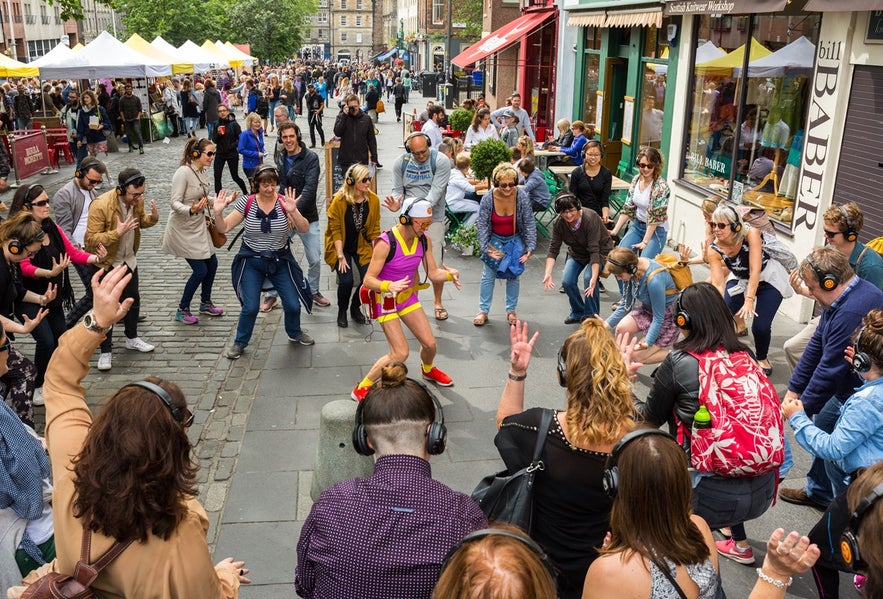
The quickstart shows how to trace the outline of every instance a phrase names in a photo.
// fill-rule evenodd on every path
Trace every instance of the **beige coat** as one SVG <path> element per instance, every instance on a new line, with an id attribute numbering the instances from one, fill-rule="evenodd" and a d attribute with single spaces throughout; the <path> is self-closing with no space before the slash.
<path id="1" fill-rule="evenodd" d="M 103 597 L 111 598 L 165 599 L 173 597 L 192 599 L 231 599 L 238 596 L 240 584 L 235 572 L 228 569 L 215 570 L 205 536 L 209 524 L 204 509 L 194 498 L 187 501 L 188 513 L 168 540 L 151 535 L 145 543 L 135 542 L 101 572 L 92 587 Z M 46 375 L 45 389 L 46 407 L 46 437 L 54 482 L 53 505 L 58 571 L 71 574 L 79 558 L 83 523 L 72 515 L 74 489 L 71 459 L 80 453 L 92 423 L 92 415 L 84 397 L 84 388 L 79 384 L 89 371 L 89 359 L 105 337 L 78 324 L 62 336 Z M 113 540 L 98 533 L 92 533 L 91 560 L 96 559 L 111 547 Z"/>
<path id="2" fill-rule="evenodd" d="M 208 173 L 191 166 L 184 165 L 179 167 L 173 175 L 169 216 L 162 242 L 163 251 L 174 256 L 187 259 L 207 259 L 216 253 L 205 223 L 205 211 L 190 215 L 191 205 L 210 193 Z"/>

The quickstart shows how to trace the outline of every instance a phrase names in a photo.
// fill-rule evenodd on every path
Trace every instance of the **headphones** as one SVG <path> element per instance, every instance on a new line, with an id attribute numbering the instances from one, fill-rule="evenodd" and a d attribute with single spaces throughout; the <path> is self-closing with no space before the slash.
<path id="1" fill-rule="evenodd" d="M 252 177 L 256 184 L 257 184 L 259 177 L 264 173 L 271 171 L 275 174 L 278 181 L 278 171 L 274 165 L 268 164 L 264 164 L 257 167 Z"/>
<path id="2" fill-rule="evenodd" d="M 686 312 L 682 306 L 682 302 L 683 292 L 681 292 L 676 299 L 675 310 L 675 322 L 678 327 L 682 329 L 689 330 L 692 328 L 691 318 L 688 312 Z"/>
<path id="3" fill-rule="evenodd" d="M 855 347 L 855 352 L 852 359 L 852 367 L 859 374 L 868 372 L 872 365 L 872 361 L 868 353 L 862 350 L 861 338 L 867 327 L 863 325 L 856 336 Z"/>
<path id="4" fill-rule="evenodd" d="M 117 192 L 121 195 L 125 195 L 127 187 L 131 184 L 140 179 L 145 179 L 144 175 L 139 171 L 136 170 L 134 174 L 130 176 L 121 183 L 116 187 Z"/>
<path id="5" fill-rule="evenodd" d="M 820 269 L 814 262 L 810 256 L 807 256 L 806 261 L 808 265 L 812 268 L 816 275 L 821 288 L 826 291 L 830 291 L 836 288 L 840 284 L 840 280 L 838 276 L 832 273 L 826 272 Z"/>
<path id="6" fill-rule="evenodd" d="M 345 176 L 345 181 L 346 185 L 350 186 L 354 186 L 356 182 L 352 175 L 353 168 L 359 163 L 357 163 L 350 166 L 347 170 Z"/>
<path id="7" fill-rule="evenodd" d="M 875 486 L 871 492 L 860 501 L 855 510 L 851 515 L 848 528 L 842 533 L 840 541 L 840 553 L 845 564 L 853 571 L 866 571 L 869 565 L 861 559 L 858 541 L 858 530 L 865 514 L 883 494 L 883 481 Z"/>
<path id="8" fill-rule="evenodd" d="M 199 138 L 194 146 L 194 148 L 191 152 L 191 157 L 195 159 L 199 157 L 202 153 L 202 152 L 199 148 L 202 143 L 205 139 L 201 138 L 200 139 Z"/>
<path id="9" fill-rule="evenodd" d="M 141 387 L 151 392 L 160 398 L 170 412 L 174 420 L 185 427 L 189 426 L 193 420 L 192 413 L 187 419 L 185 409 L 174 404 L 173 400 L 166 390 L 153 382 L 143 381 L 136 381 L 124 386 L 123 388 L 130 387 Z"/>
<path id="10" fill-rule="evenodd" d="M 32 207 L 33 198 L 31 198 L 31 193 L 34 189 L 38 187 L 43 189 L 42 185 L 37 183 L 33 183 L 26 186 L 23 200 L 23 204 L 29 211 Z"/>
<path id="11" fill-rule="evenodd" d="M 675 439 L 667 433 L 658 429 L 636 429 L 626 434 L 622 438 L 614 447 L 607 461 L 607 466 L 602 477 L 602 486 L 606 494 L 612 498 L 616 497 L 618 490 L 618 469 L 617 462 L 619 456 L 626 446 L 633 441 L 644 436 L 655 435 L 663 436 L 677 443 Z"/>
<path id="12" fill-rule="evenodd" d="M 427 148 L 431 148 L 432 144 L 431 138 L 425 133 L 421 131 L 417 131 L 412 133 L 405 138 L 404 143 L 404 147 L 408 153 L 412 153 L 410 146 L 410 140 L 418 136 L 423 136 L 425 139 L 427 144 Z"/>
<path id="13" fill-rule="evenodd" d="M 849 216 L 848 212 L 843 205 L 838 207 L 840 211 L 844 217 L 847 226 L 847 230 L 844 234 L 846 241 L 851 242 L 856 241 L 858 237 L 858 233 L 855 229 Z"/>
<path id="14" fill-rule="evenodd" d="M 740 217 L 737 211 L 731 206 L 727 204 L 722 204 L 726 209 L 730 210 L 734 217 L 734 221 L 730 223 L 730 228 L 732 232 L 737 233 L 743 229 L 743 225 Z"/>
<path id="15" fill-rule="evenodd" d="M 635 275 L 638 269 L 637 261 L 634 263 L 626 264 L 608 256 L 607 261 L 613 265 L 624 270 L 626 272 L 632 275 Z"/>
<path id="16" fill-rule="evenodd" d="M 82 161 L 75 172 L 75 178 L 82 179 L 88 171 L 95 167 L 100 161 L 93 157 L 89 156 Z"/>
<path id="17" fill-rule="evenodd" d="M 464 537 L 460 542 L 453 546 L 445 557 L 442 563 L 440 572 L 443 573 L 447 567 L 450 561 L 460 548 L 467 544 L 493 535 L 506 537 L 515 539 L 519 541 L 534 553 L 540 560 L 550 575 L 557 587 L 557 572 L 554 564 L 542 547 L 527 535 L 504 529 L 496 528 L 486 528 L 471 532 Z"/>
<path id="18" fill-rule="evenodd" d="M 42 242 L 45 236 L 45 232 L 41 229 L 37 235 L 33 238 L 28 240 L 22 240 L 14 239 L 10 240 L 7 248 L 10 254 L 14 256 L 19 256 L 25 252 L 28 245 L 37 242 Z M 38 184 L 32 184 L 28 186 L 28 190 L 25 197 L 26 197 L 32 187 L 39 186 Z"/>
<path id="19" fill-rule="evenodd" d="M 412 225 L 413 221 L 412 217 L 410 215 L 411 210 L 416 204 L 420 202 L 424 202 L 429 203 L 429 201 L 425 199 L 416 199 L 410 203 L 406 209 L 400 214 L 398 219 L 400 224 L 407 226 Z"/>
<path id="20" fill-rule="evenodd" d="M 426 434 L 426 452 L 431 455 L 440 455 L 445 449 L 447 432 L 444 420 L 443 409 L 438 399 L 430 389 L 421 381 L 411 378 L 407 378 L 419 386 L 429 397 L 434 405 L 435 417 L 430 425 Z M 368 456 L 372 455 L 376 452 L 368 443 L 368 437 L 362 419 L 363 407 L 371 397 L 370 393 L 365 399 L 358 403 L 355 418 L 355 425 L 352 435 L 352 441 L 354 449 L 359 455 Z"/>

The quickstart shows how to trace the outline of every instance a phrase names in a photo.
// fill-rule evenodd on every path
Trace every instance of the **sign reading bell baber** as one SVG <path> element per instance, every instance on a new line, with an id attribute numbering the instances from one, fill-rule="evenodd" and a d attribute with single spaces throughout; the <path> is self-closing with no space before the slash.
<path id="1" fill-rule="evenodd" d="M 670 0 L 665 3 L 664 16 L 673 16 L 707 14 L 744 14 L 774 12 L 780 11 L 787 5 L 787 0 Z"/>

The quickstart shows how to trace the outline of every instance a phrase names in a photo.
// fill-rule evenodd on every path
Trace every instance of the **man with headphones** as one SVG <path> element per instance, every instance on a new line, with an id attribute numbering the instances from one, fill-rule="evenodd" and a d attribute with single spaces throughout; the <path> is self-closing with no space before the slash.
<path id="1" fill-rule="evenodd" d="M 440 402 L 422 382 L 406 377 L 407 369 L 402 362 L 392 362 L 384 367 L 381 380 L 356 408 L 353 447 L 360 455 L 375 455 L 374 473 L 366 479 L 353 479 L 336 484 L 324 491 L 304 523 L 297 548 L 296 591 L 300 597 L 407 597 L 411 599 L 429 599 L 446 555 L 467 533 L 486 527 L 486 519 L 476 503 L 467 495 L 454 491 L 432 478 L 429 457 L 444 452 L 446 435 L 443 411 Z"/>
<path id="2" fill-rule="evenodd" d="M 86 157 L 75 172 L 74 178 L 57 191 L 53 197 L 52 204 L 56 223 L 67 237 L 81 250 L 85 247 L 85 236 L 90 206 L 98 195 L 96 187 L 102 180 L 107 171 L 106 166 L 95 157 Z M 66 318 L 66 324 L 68 329 L 79 321 L 92 306 L 91 279 L 94 273 L 98 270 L 97 266 L 73 264 L 84 285 L 85 292 Z"/>
<path id="3" fill-rule="evenodd" d="M 839 251 L 846 256 L 856 275 L 883 290 L 883 256 L 857 240 L 863 225 L 863 214 L 856 203 L 850 202 L 840 206 L 833 204 L 823 213 L 823 229 L 826 245 Z M 786 341 L 783 347 L 787 361 L 793 370 L 818 326 L 820 316 L 814 316 L 805 328 L 796 335 Z M 797 274 L 792 272 L 790 283 L 795 292 L 813 299 Z"/>
<path id="4" fill-rule="evenodd" d="M 107 257 L 99 265 L 103 269 L 127 268 L 133 274 L 122 295 L 122 299 L 133 298 L 134 302 L 123 320 L 125 328 L 125 349 L 142 352 L 152 352 L 156 347 L 146 342 L 138 336 L 138 326 L 140 307 L 137 255 L 141 239 L 140 229 L 155 226 L 159 220 L 159 213 L 155 200 L 150 201 L 150 213 L 145 212 L 144 201 L 146 178 L 137 168 L 126 168 L 118 173 L 118 186 L 96 198 L 90 205 L 85 236 L 86 250 L 94 254 L 99 244 L 107 249 Z M 110 370 L 112 366 L 112 329 L 107 331 L 106 339 L 101 345 L 97 370 Z"/>
<path id="5" fill-rule="evenodd" d="M 450 177 L 451 161 L 434 149 L 429 137 L 424 132 L 415 132 L 408 136 L 404 141 L 406 153 L 399 157 L 394 164 L 392 194 L 387 196 L 383 205 L 391 211 L 396 212 L 400 209 L 404 198 L 418 198 L 425 199 L 432 205 L 432 223 L 425 233 L 432 242 L 432 251 L 437 265 L 443 266 L 443 254 L 445 227 L 445 202 L 446 192 Z M 433 282 L 435 319 L 440 321 L 448 319 L 448 314 L 442 303 L 443 282 Z"/>
<path id="6" fill-rule="evenodd" d="M 344 174 L 353 164 L 360 163 L 367 166 L 373 164 L 380 169 L 374 124 L 369 116 L 362 111 L 358 96 L 352 93 L 345 96 L 344 104 L 336 118 L 333 130 L 335 136 L 340 137 L 340 146 L 337 165 Z"/>
<path id="7" fill-rule="evenodd" d="M 443 119 L 445 115 L 444 107 L 440 105 L 435 105 L 428 109 L 428 119 L 422 126 L 421 131 L 429 137 L 432 143 L 432 147 L 438 148 L 442 145 L 443 140 L 439 124 Z"/>
<path id="8" fill-rule="evenodd" d="M 841 407 L 861 381 L 843 357 L 845 349 L 852 344 L 851 335 L 861 324 L 863 317 L 872 309 L 883 309 L 883 291 L 855 275 L 846 255 L 831 247 L 815 248 L 799 265 L 797 272 L 811 295 L 823 307 L 819 323 L 788 382 L 788 389 L 783 398 L 783 404 L 800 399 L 807 415 L 813 419 L 814 425 L 826 433 L 831 433 L 841 413 Z M 779 488 L 779 497 L 786 502 L 814 507 L 823 511 L 834 498 L 832 482 L 829 478 L 824 460 L 816 457 L 807 475 L 807 482 L 804 488 Z"/>

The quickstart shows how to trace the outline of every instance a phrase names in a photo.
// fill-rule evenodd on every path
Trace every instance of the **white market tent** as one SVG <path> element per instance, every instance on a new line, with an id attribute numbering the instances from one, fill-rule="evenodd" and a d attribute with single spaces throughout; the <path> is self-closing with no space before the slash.
<path id="1" fill-rule="evenodd" d="M 786 71 L 793 74 L 796 70 L 801 74 L 808 76 L 812 73 L 816 50 L 815 46 L 804 35 L 800 38 L 767 56 L 750 62 L 748 66 L 748 77 L 783 77 Z M 734 69 L 734 76 L 741 76 L 741 67 Z"/>
<path id="2" fill-rule="evenodd" d="M 45 79 L 60 78 L 92 79 L 101 78 L 119 78 L 126 77 L 139 78 L 168 76 L 172 74 L 171 64 L 146 56 L 125 45 L 107 32 L 103 32 L 80 51 L 73 53 L 70 57 L 40 66 L 41 77 Z"/>
<path id="3" fill-rule="evenodd" d="M 201 47 L 190 40 L 188 40 L 178 48 L 180 54 L 197 63 L 209 63 L 215 68 L 228 68 L 231 64 L 224 56 L 217 53 L 212 53 Z"/>
<path id="4" fill-rule="evenodd" d="M 193 64 L 189 63 L 175 55 L 171 54 L 153 46 L 135 32 L 124 44 L 140 53 L 161 61 L 171 64 L 173 74 L 194 73 L 194 68 Z"/>
<path id="5" fill-rule="evenodd" d="M 40 68 L 46 65 L 56 63 L 60 61 L 66 60 L 75 55 L 75 52 L 68 46 L 62 43 L 59 43 L 50 51 L 41 57 L 30 62 L 29 65 Z"/>
<path id="6" fill-rule="evenodd" d="M 705 43 L 697 47 L 695 59 L 695 64 L 699 64 L 717 58 L 726 54 L 726 52 L 710 41 L 706 41 Z"/>
<path id="7" fill-rule="evenodd" d="M 159 35 L 150 42 L 150 45 L 170 55 L 175 56 L 182 62 L 191 64 L 193 68 L 193 72 L 202 73 L 212 70 L 212 66 L 210 62 L 198 60 L 191 56 L 188 56 L 183 52 L 165 40 Z"/>
<path id="8" fill-rule="evenodd" d="M 221 43 L 218 39 L 215 43 L 215 45 L 228 53 L 228 55 L 237 60 L 242 60 L 245 66 L 251 66 L 258 61 L 240 49 L 230 42 Z"/>

